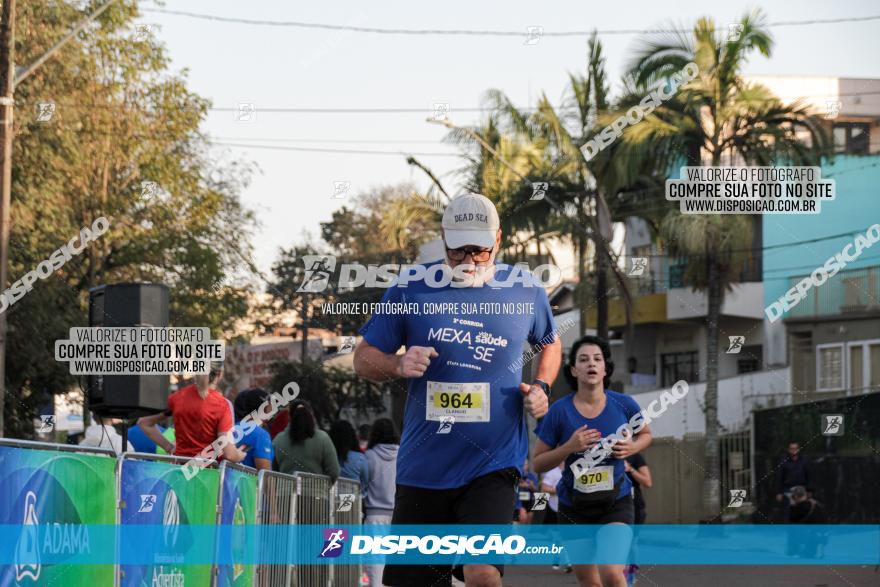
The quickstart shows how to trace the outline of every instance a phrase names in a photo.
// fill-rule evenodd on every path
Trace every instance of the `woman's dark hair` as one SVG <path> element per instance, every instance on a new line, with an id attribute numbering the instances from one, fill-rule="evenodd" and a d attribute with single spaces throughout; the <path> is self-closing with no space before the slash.
<path id="1" fill-rule="evenodd" d="M 260 388 L 253 388 L 239 392 L 235 398 L 233 404 L 234 408 L 235 420 L 239 421 L 248 415 L 256 411 L 260 406 L 268 397 L 268 393 L 264 390 Z"/>
<path id="2" fill-rule="evenodd" d="M 388 418 L 379 418 L 373 423 L 370 434 L 368 448 L 372 448 L 378 444 L 399 444 L 399 439 L 393 422 Z"/>
<path id="3" fill-rule="evenodd" d="M 293 401 L 290 407 L 290 420 L 288 429 L 290 437 L 293 443 L 299 443 L 315 435 L 316 425 L 315 419 L 309 402 L 305 400 L 297 400 Z"/>
<path id="4" fill-rule="evenodd" d="M 332 424 L 329 430 L 329 435 L 335 447 L 339 463 L 344 463 L 350 451 L 359 452 L 359 444 L 355 430 L 350 422 L 343 420 L 338 420 Z"/>
<path id="5" fill-rule="evenodd" d="M 575 365 L 578 351 L 583 345 L 593 345 L 597 346 L 601 349 L 605 364 L 606 370 L 606 374 L 603 381 L 603 386 L 607 388 L 610 382 L 610 378 L 614 371 L 614 364 L 611 360 L 611 349 L 609 344 L 606 340 L 596 336 L 586 335 L 575 341 L 570 350 L 568 360 L 566 366 L 563 370 L 563 374 L 573 392 L 577 392 L 578 387 L 577 380 L 571 373 L 570 368 Z"/>

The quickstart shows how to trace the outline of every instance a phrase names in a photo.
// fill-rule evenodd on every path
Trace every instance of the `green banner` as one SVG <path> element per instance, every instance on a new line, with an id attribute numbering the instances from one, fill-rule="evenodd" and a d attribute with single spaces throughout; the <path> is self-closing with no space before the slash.
<path id="1" fill-rule="evenodd" d="M 154 461 L 124 460 L 122 470 L 122 524 L 162 524 L 167 529 L 164 535 L 164 548 L 173 551 L 193 539 L 193 534 L 186 528 L 190 525 L 216 525 L 217 506 L 219 491 L 219 472 L 215 469 L 202 469 L 188 481 L 180 465 Z M 122 565 L 122 587 L 151 587 L 155 585 L 210 585 L 212 566 L 208 565 L 198 565 L 186 564 L 172 557 L 161 559 L 161 553 L 157 553 L 155 565 Z"/>
<path id="2" fill-rule="evenodd" d="M 22 587 L 34 585 L 63 585 L 67 587 L 90 587 L 113 584 L 113 565 L 41 564 L 40 554 L 77 555 L 89 550 L 89 531 L 87 525 L 115 525 L 115 474 L 116 458 L 92 454 L 0 446 L 0 469 L 4 478 L 0 484 L 0 523 L 12 525 L 36 525 L 46 527 L 41 533 L 23 533 L 16 549 L 16 564 L 0 566 L 0 585 L 16 585 Z M 45 537 L 40 541 L 29 538 L 37 535 Z"/>

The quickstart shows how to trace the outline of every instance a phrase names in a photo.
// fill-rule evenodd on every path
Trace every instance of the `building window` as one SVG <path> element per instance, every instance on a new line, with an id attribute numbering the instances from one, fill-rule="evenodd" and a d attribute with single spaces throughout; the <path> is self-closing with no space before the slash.
<path id="1" fill-rule="evenodd" d="M 868 340 L 852 342 L 847 344 L 848 363 L 847 368 L 848 379 L 847 386 L 848 390 L 865 392 L 872 388 L 880 387 L 880 340 Z"/>
<path id="2" fill-rule="evenodd" d="M 817 355 L 817 391 L 831 391 L 844 389 L 843 372 L 843 343 L 837 344 L 817 345 L 816 349 Z"/>
<path id="3" fill-rule="evenodd" d="M 670 353 L 661 355 L 661 366 L 662 386 L 666 388 L 670 387 L 678 381 L 683 379 L 688 382 L 693 382 L 697 381 L 698 364 L 698 352 L 681 352 L 679 353 Z"/>
<path id="4" fill-rule="evenodd" d="M 737 360 L 737 374 L 743 374 L 751 372 L 760 371 L 762 367 L 762 345 L 752 345 L 750 346 L 743 346 L 739 357 Z"/>
<path id="5" fill-rule="evenodd" d="M 868 123 L 864 123 L 845 122 L 833 124 L 833 132 L 834 148 L 836 153 L 864 155 L 869 153 L 870 127 Z"/>

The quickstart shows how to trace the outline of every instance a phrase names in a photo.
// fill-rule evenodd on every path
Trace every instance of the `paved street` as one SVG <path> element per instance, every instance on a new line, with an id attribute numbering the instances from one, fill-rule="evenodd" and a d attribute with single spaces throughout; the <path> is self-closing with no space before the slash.
<path id="1" fill-rule="evenodd" d="M 645 567 L 636 584 L 640 587 L 791 587 L 875 587 L 880 585 L 880 572 L 873 567 L 853 566 L 831 566 L 810 565 L 804 566 L 663 566 Z M 505 569 L 504 587 L 567 586 L 578 586 L 573 574 L 565 574 L 561 571 L 554 571 L 549 567 L 523 566 L 510 566 Z"/>

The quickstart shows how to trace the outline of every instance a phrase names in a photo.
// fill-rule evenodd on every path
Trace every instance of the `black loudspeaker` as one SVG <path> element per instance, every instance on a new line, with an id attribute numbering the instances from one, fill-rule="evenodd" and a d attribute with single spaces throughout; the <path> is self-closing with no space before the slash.
<path id="1" fill-rule="evenodd" d="M 163 284 L 135 283 L 122 283 L 96 287 L 90 290 L 89 311 L 89 325 L 110 327 L 129 326 L 165 327 L 169 325 L 169 288 Z M 89 375 L 88 380 L 89 409 L 98 416 L 130 419 L 163 411 L 166 407 L 170 381 L 170 375 Z"/>

